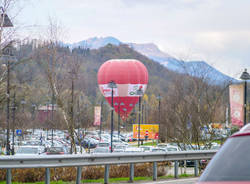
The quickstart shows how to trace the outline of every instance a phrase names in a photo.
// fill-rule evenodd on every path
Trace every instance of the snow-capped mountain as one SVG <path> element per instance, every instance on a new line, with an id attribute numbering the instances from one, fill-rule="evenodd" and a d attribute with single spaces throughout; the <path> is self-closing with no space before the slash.
<path id="1" fill-rule="evenodd" d="M 212 82 L 217 81 L 218 83 L 227 82 L 229 81 L 236 82 L 236 79 L 234 79 L 222 73 L 213 67 L 209 65 L 204 61 L 185 61 L 179 60 L 166 53 L 161 51 L 155 44 L 151 43 L 142 44 L 132 43 L 124 43 L 113 37 L 93 37 L 95 38 L 90 38 L 76 43 L 70 44 L 68 45 L 72 48 L 80 47 L 94 49 L 98 49 L 98 48 L 106 46 L 108 44 L 116 45 L 125 44 L 129 45 L 132 48 L 136 51 L 161 64 L 171 70 L 181 73 L 188 73 L 191 75 L 198 77 L 204 77 L 205 74 L 207 76 L 206 77 L 211 79 Z"/>
<path id="2" fill-rule="evenodd" d="M 118 45 L 122 43 L 123 42 L 121 42 L 117 39 L 113 37 L 103 37 L 97 38 L 99 37 L 92 37 L 94 38 L 90 38 L 86 40 L 81 41 L 76 43 L 70 44 L 68 45 L 72 48 L 81 47 L 83 48 L 98 49 L 98 48 L 106 46 L 107 44 Z"/>

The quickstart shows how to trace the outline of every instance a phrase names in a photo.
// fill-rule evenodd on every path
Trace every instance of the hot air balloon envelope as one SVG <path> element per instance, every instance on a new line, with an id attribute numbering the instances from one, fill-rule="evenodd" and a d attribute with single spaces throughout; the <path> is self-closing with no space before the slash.
<path id="1" fill-rule="evenodd" d="M 139 99 L 139 96 L 142 96 L 146 89 L 148 81 L 148 72 L 146 67 L 140 61 L 132 59 L 112 59 L 114 60 L 109 60 L 102 64 L 98 72 L 98 82 L 101 92 L 109 103 L 111 105 L 112 95 L 111 97 L 112 88 L 110 85 L 111 81 L 116 84 L 113 88 L 113 105 L 116 112 L 119 113 L 123 120 L 127 117 L 132 110 Z"/>

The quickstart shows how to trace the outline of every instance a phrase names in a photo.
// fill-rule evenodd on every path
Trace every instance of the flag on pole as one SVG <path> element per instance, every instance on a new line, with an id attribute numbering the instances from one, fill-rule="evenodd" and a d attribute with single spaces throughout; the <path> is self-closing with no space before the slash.
<path id="1" fill-rule="evenodd" d="M 95 106 L 94 110 L 95 108 L 94 119 L 94 126 L 100 126 L 101 122 L 101 106 Z"/>
<path id="2" fill-rule="evenodd" d="M 234 84 L 229 86 L 230 98 L 230 109 L 231 119 L 232 125 L 241 126 L 245 125 L 244 124 L 244 89 L 244 85 L 242 84 Z"/>

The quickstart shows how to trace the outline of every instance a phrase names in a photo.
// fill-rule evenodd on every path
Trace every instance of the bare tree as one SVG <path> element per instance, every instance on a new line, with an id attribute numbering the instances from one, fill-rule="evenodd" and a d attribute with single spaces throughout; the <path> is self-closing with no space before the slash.
<path id="1" fill-rule="evenodd" d="M 163 123 L 166 128 L 166 138 L 170 141 L 176 142 L 180 144 L 183 143 L 187 144 L 193 147 L 193 143 L 199 146 L 194 149 L 199 149 L 202 145 L 206 147 L 211 146 L 211 142 L 215 139 L 216 133 L 211 127 L 211 123 L 219 122 L 221 123 L 225 122 L 225 118 L 224 114 L 227 104 L 225 98 L 225 94 L 228 84 L 220 85 L 216 85 L 209 83 L 206 71 L 203 70 L 203 76 L 197 77 L 193 76 L 189 74 L 182 74 L 178 76 L 173 80 L 168 92 L 163 99 L 163 106 L 164 106 L 162 115 Z M 206 135 L 211 135 L 207 138 Z M 205 128 L 206 132 L 203 131 Z"/>

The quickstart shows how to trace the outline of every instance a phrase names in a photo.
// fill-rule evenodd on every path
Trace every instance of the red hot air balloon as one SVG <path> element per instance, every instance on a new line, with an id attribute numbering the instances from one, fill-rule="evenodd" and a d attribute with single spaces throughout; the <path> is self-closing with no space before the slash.
<path id="1" fill-rule="evenodd" d="M 98 81 L 99 87 L 102 93 L 106 99 L 109 103 L 111 105 L 112 98 L 111 93 L 112 90 L 109 85 L 110 82 L 114 82 L 116 84 L 116 88 L 113 88 L 113 102 L 114 110 L 118 113 L 120 113 L 120 115 L 123 120 L 126 119 L 129 114 L 132 110 L 139 99 L 139 96 L 142 96 L 146 89 L 148 81 L 148 72 L 146 67 L 140 61 L 132 59 L 113 59 L 107 61 L 100 66 L 98 73 Z M 139 89 L 143 93 L 138 93 Z"/>

